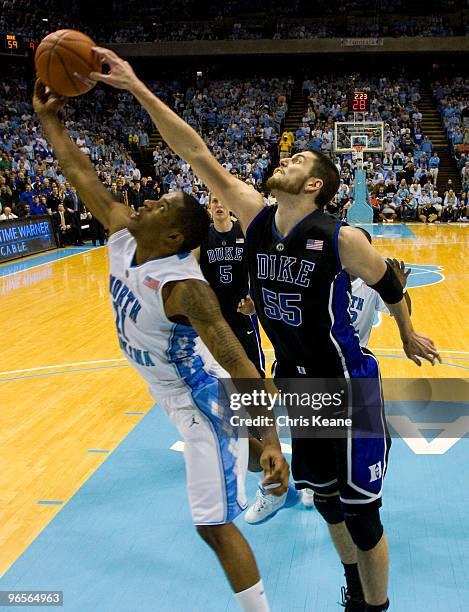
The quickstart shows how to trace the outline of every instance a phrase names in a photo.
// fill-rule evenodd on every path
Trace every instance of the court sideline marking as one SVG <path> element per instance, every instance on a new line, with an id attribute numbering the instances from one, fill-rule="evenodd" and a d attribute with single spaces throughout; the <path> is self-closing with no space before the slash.
<path id="1" fill-rule="evenodd" d="M 23 369 L 19 369 L 8 371 L 0 371 L 0 376 L 38 371 L 52 369 L 57 369 L 62 368 L 105 363 L 124 362 L 128 360 L 124 358 L 112 358 L 110 359 L 95 360 L 80 362 L 72 362 L 68 363 L 47 365 Z M 396 352 L 403 353 L 402 348 L 371 348 L 372 352 Z M 469 355 L 469 351 L 462 351 L 439 349 L 440 354 L 446 353 L 449 355 L 453 354 L 458 355 Z M 266 353 L 272 353 L 275 351 L 271 348 L 267 348 L 263 350 Z"/>

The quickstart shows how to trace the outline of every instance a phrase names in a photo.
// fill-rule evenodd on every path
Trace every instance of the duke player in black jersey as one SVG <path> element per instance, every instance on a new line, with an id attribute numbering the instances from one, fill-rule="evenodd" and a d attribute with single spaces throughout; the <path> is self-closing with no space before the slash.
<path id="1" fill-rule="evenodd" d="M 217 197 L 226 202 L 239 220 L 247 241 L 251 288 L 258 316 L 274 348 L 277 362 L 275 377 L 343 378 L 349 386 L 352 378 L 367 378 L 376 382 L 368 413 L 381 429 L 381 437 L 357 438 L 351 430 L 346 439 L 312 439 L 300 438 L 292 440 L 292 472 L 298 488 L 311 487 L 315 492 L 316 507 L 326 521 L 335 546 L 344 564 L 349 591 L 345 605 L 346 610 L 387 611 L 388 545 L 380 518 L 382 486 L 387 463 L 388 446 L 382 411 L 378 363 L 371 353 L 361 348 L 350 319 L 350 274 L 361 278 L 381 295 L 397 323 L 405 352 L 408 358 L 420 366 L 422 358 L 432 363 L 441 359 L 432 341 L 414 330 L 403 295 L 403 289 L 392 269 L 358 229 L 348 226 L 324 213 L 324 208 L 336 193 L 339 183 L 338 170 L 329 158 L 319 152 L 305 151 L 281 160 L 281 166 L 268 182 L 268 187 L 277 199 L 277 206 L 265 207 L 261 194 L 229 173 L 212 155 L 201 137 L 186 123 L 147 89 L 135 75 L 130 65 L 111 52 L 99 50 L 111 69 L 108 75 L 92 73 L 92 77 L 131 92 L 147 110 L 168 146 L 191 166 L 195 173 Z M 346 407 L 352 417 L 353 402 Z"/>
<path id="2" fill-rule="evenodd" d="M 265 361 L 262 349 L 256 315 L 246 317 L 237 310 L 240 303 L 249 293 L 249 279 L 245 238 L 240 225 L 238 221 L 231 218 L 228 208 L 217 197 L 210 195 L 209 210 L 213 220 L 208 233 L 202 242 L 200 248 L 194 251 L 203 273 L 219 300 L 223 316 L 232 329 L 261 376 L 265 377 Z"/>

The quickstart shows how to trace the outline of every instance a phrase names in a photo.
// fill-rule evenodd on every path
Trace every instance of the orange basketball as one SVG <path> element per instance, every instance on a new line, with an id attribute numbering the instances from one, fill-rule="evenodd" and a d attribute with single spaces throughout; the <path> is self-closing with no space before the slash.
<path id="1" fill-rule="evenodd" d="M 101 72 L 101 63 L 98 57 L 93 53 L 92 47 L 97 46 L 92 39 L 85 34 L 71 29 L 63 29 L 47 35 L 38 45 L 35 56 L 35 65 L 37 74 L 41 81 L 57 94 L 69 97 L 81 95 L 91 90 L 95 86 L 94 82 L 85 83 L 74 75 L 78 73 L 87 79 L 90 72 Z"/>

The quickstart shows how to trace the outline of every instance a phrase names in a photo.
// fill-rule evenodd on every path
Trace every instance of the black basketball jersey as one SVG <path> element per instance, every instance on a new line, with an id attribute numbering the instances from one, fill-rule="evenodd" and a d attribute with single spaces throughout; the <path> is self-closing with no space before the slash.
<path id="1" fill-rule="evenodd" d="M 222 233 L 217 231 L 212 223 L 207 235 L 202 242 L 200 248 L 200 266 L 205 277 L 216 294 L 220 302 L 223 315 L 230 321 L 236 314 L 239 301 L 248 294 L 249 287 L 247 262 L 245 244 L 245 238 L 238 221 L 234 221 L 230 231 Z"/>
<path id="2" fill-rule="evenodd" d="M 311 377 L 342 377 L 348 373 L 357 376 L 356 371 L 364 367 L 363 354 L 348 311 L 351 290 L 349 274 L 342 270 L 338 250 L 338 233 L 342 223 L 320 209 L 314 211 L 297 224 L 285 237 L 280 236 L 275 227 L 276 205 L 264 208 L 251 223 L 246 234 L 250 283 L 258 317 L 274 348 L 278 367 L 276 375 L 282 377 L 304 375 Z"/>

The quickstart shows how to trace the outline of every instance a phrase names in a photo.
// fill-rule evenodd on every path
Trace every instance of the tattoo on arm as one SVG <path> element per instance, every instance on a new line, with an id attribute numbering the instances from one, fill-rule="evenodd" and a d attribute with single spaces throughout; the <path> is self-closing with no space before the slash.
<path id="1" fill-rule="evenodd" d="M 185 316 L 189 321 L 220 365 L 232 374 L 240 378 L 258 377 L 257 371 L 253 365 L 248 359 L 241 344 L 223 317 L 217 297 L 211 288 L 204 281 L 192 280 L 179 283 L 178 300 L 178 314 Z"/>

